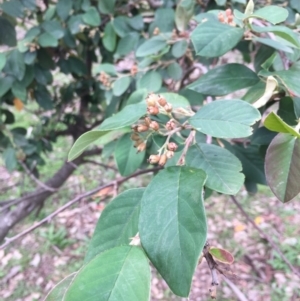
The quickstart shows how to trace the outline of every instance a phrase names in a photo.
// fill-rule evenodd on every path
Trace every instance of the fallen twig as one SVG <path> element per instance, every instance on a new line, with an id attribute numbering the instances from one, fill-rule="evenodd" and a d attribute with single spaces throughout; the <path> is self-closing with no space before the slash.
<path id="1" fill-rule="evenodd" d="M 120 178 L 113 181 L 107 184 L 99 186 L 96 188 L 78 196 L 61 207 L 49 215 L 45 218 L 38 222 L 34 225 L 25 230 L 18 234 L 10 238 L 6 238 L 6 239 L 5 243 L 0 246 L 0 250 L 5 248 L 10 244 L 20 238 L 26 235 L 42 225 L 47 222 L 48 222 L 54 217 L 63 211 L 84 198 L 88 197 L 105 188 L 110 186 L 114 186 L 117 184 L 119 185 L 125 182 L 131 178 L 144 174 L 157 171 L 161 169 L 160 167 L 155 167 L 157 168 L 154 168 L 143 170 L 136 172 L 129 176 Z"/>
<path id="2" fill-rule="evenodd" d="M 251 225 L 259 232 L 261 236 L 269 242 L 269 243 L 274 249 L 285 263 L 286 263 L 293 273 L 299 277 L 300 277 L 300 273 L 291 263 L 281 251 L 280 249 L 271 237 L 268 236 L 264 231 L 259 228 L 246 212 L 238 201 L 234 196 L 231 196 L 231 198 L 234 203 L 244 216 Z"/>

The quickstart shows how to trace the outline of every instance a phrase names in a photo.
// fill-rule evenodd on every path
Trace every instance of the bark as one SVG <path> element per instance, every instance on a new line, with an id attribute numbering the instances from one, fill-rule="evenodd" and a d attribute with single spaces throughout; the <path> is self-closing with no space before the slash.
<path id="1" fill-rule="evenodd" d="M 30 193 L 19 199 L 12 201 L 17 204 L 15 208 L 9 208 L 0 214 L 0 243 L 1 243 L 10 230 L 18 223 L 26 217 L 35 210 L 41 207 L 47 198 L 48 198 L 56 192 L 54 191 L 50 191 L 43 187 L 38 187 L 36 190 Z M 74 171 L 78 165 L 84 163 L 84 157 L 94 155 L 101 153 L 101 149 L 96 149 L 83 153 L 82 155 L 72 162 L 65 162 L 62 166 L 49 180 L 45 182 L 46 186 L 51 187 L 56 189 L 60 188 Z"/>

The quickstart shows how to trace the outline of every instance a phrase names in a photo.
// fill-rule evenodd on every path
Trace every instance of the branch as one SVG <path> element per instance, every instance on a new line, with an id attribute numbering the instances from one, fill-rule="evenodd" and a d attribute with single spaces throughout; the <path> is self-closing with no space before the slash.
<path id="1" fill-rule="evenodd" d="M 115 167 L 111 166 L 98 162 L 97 162 L 93 160 L 84 160 L 83 164 L 84 163 L 87 163 L 100 166 L 105 168 L 107 169 L 111 169 L 115 171 L 118 171 Z"/>
<path id="2" fill-rule="evenodd" d="M 156 172 L 162 168 L 158 167 L 157 168 L 153 168 L 139 171 L 129 176 L 120 178 L 107 184 L 99 186 L 96 188 L 78 196 L 61 207 L 48 216 L 19 234 L 10 238 L 7 238 L 5 243 L 0 246 L 0 250 L 5 248 L 10 244 L 20 238 L 26 235 L 31 232 L 45 223 L 50 221 L 52 218 L 56 216 L 63 211 L 84 198 L 88 197 L 107 187 L 113 186 L 117 184 L 119 185 L 134 177 L 136 177 L 140 175 L 152 172 Z"/>
<path id="3" fill-rule="evenodd" d="M 238 287 L 232 282 L 228 279 L 229 278 L 224 277 L 224 282 L 226 282 L 226 283 L 232 290 L 240 301 L 248 301 L 248 299 L 246 297 Z"/>
<path id="4" fill-rule="evenodd" d="M 238 201 L 234 196 L 230 196 L 232 200 L 237 207 L 241 212 L 247 220 L 260 234 L 264 239 L 266 239 L 273 248 L 278 254 L 281 258 L 288 266 L 293 273 L 299 277 L 300 277 L 300 272 L 295 268 L 281 251 L 272 238 L 268 236 L 265 232 L 261 230 L 249 216 Z"/>

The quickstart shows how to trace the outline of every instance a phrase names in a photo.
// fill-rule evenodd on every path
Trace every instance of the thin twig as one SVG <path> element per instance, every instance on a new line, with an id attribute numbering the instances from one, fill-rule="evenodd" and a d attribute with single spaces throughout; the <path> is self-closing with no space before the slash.
<path id="1" fill-rule="evenodd" d="M 278 254 L 285 263 L 286 263 L 293 273 L 299 277 L 300 277 L 300 273 L 290 262 L 282 252 L 278 246 L 276 244 L 272 238 L 268 236 L 265 232 L 260 229 L 250 217 L 238 201 L 234 196 L 230 196 L 232 200 L 247 220 L 260 234 L 264 239 L 266 239 L 273 248 Z"/>
<path id="2" fill-rule="evenodd" d="M 29 177 L 39 186 L 45 189 L 46 190 L 53 192 L 57 191 L 58 189 L 51 187 L 50 187 L 44 183 L 42 182 L 33 175 L 33 174 L 23 162 L 19 161 L 19 163 L 23 168 Z"/>
<path id="3" fill-rule="evenodd" d="M 45 223 L 50 221 L 52 218 L 56 216 L 63 211 L 84 198 L 88 197 L 103 189 L 107 187 L 116 185 L 116 183 L 119 185 L 125 182 L 131 178 L 144 174 L 157 171 L 161 169 L 160 167 L 155 167 L 157 168 L 154 168 L 143 170 L 136 172 L 129 176 L 120 178 L 113 181 L 107 184 L 99 186 L 96 188 L 78 196 L 61 207 L 34 225 L 25 230 L 17 235 L 10 238 L 6 238 L 6 242 L 0 246 L 0 250 L 5 248 L 13 242 L 31 232 Z"/>
<path id="4" fill-rule="evenodd" d="M 238 287 L 232 282 L 228 279 L 229 278 L 224 277 L 224 282 L 226 282 L 226 283 L 232 290 L 240 301 L 248 301 L 248 299 L 246 297 Z"/>
<path id="5" fill-rule="evenodd" d="M 87 163 L 91 164 L 98 165 L 105 168 L 115 170 L 113 171 L 118 171 L 115 167 L 104 164 L 93 160 L 84 160 L 83 163 Z"/>
<path id="6" fill-rule="evenodd" d="M 184 164 L 184 160 L 188 150 L 193 141 L 195 137 L 196 132 L 194 131 L 196 130 L 192 130 L 187 138 L 185 142 L 185 145 L 181 155 L 177 163 L 177 165 L 182 165 Z"/>

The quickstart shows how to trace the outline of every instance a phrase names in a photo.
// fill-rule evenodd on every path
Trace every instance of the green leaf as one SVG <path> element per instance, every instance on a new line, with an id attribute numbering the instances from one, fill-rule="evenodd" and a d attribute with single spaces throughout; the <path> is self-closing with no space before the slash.
<path id="1" fill-rule="evenodd" d="M 72 273 L 61 281 L 49 292 L 44 301 L 63 301 L 65 293 L 72 281 L 76 275 L 76 273 Z"/>
<path id="2" fill-rule="evenodd" d="M 234 262 L 234 258 L 232 254 L 226 250 L 224 249 L 214 247 L 210 247 L 209 252 L 216 260 L 225 264 L 231 264 Z"/>
<path id="3" fill-rule="evenodd" d="M 118 36 L 123 37 L 124 37 L 131 32 L 132 32 L 132 30 L 129 25 L 128 23 L 128 19 L 130 18 L 123 16 L 116 16 L 118 17 L 114 18 L 113 23 L 114 29 Z"/>
<path id="4" fill-rule="evenodd" d="M 19 82 L 17 81 L 15 81 L 12 86 L 12 92 L 16 98 L 18 98 L 24 102 L 27 98 L 27 92 L 26 87 Z"/>
<path id="5" fill-rule="evenodd" d="M 253 103 L 255 102 L 263 96 L 265 92 L 266 88 L 266 83 L 262 81 L 259 81 L 259 82 L 250 88 L 242 98 L 244 100 L 249 103 Z"/>
<path id="6" fill-rule="evenodd" d="M 255 11 L 252 15 L 248 16 L 248 18 L 259 18 L 267 21 L 273 24 L 277 24 L 283 22 L 287 19 L 288 15 L 288 11 L 286 9 L 279 6 L 271 5 L 267 6 Z"/>
<path id="7" fill-rule="evenodd" d="M 225 95 L 244 88 L 255 85 L 259 82 L 259 77 L 252 70 L 245 66 L 240 64 L 232 63 L 234 64 L 227 64 L 213 69 L 204 74 L 196 81 L 187 87 L 202 94 L 211 95 Z"/>
<path id="8" fill-rule="evenodd" d="M 205 171 L 207 175 L 207 180 L 205 186 L 211 189 L 221 193 L 233 195 L 237 193 L 243 185 L 244 181 L 244 175 L 241 173 L 242 169 L 242 165 L 240 161 L 232 153 L 225 149 L 215 145 L 202 143 L 197 144 L 189 148 L 186 158 L 186 165 L 192 167 L 201 169 Z"/>
<path id="9" fill-rule="evenodd" d="M 46 32 L 42 34 L 38 37 L 38 42 L 41 47 L 56 47 L 58 46 L 58 42 L 57 38 L 56 38 L 50 34 Z"/>
<path id="10" fill-rule="evenodd" d="M 66 20 L 70 13 L 72 8 L 72 0 L 59 0 L 56 5 L 56 12 L 59 17 L 63 20 Z"/>
<path id="11" fill-rule="evenodd" d="M 146 115 L 146 104 L 147 103 L 143 102 L 142 103 L 131 105 L 125 106 L 121 111 L 114 115 L 104 120 L 104 121 L 97 129 L 97 130 L 106 131 L 118 129 L 123 128 L 129 126 L 131 126 L 137 121 L 144 115 Z"/>
<path id="12" fill-rule="evenodd" d="M 167 92 L 165 93 L 160 93 L 160 95 L 164 97 L 167 101 L 168 102 L 172 105 L 173 108 L 190 108 L 190 104 L 188 100 L 185 97 L 175 93 Z"/>
<path id="13" fill-rule="evenodd" d="M 94 301 L 118 301 L 122 300 L 139 301 L 148 301 L 150 297 L 150 281 L 151 275 L 148 261 L 143 251 L 139 247 L 121 246 L 109 250 L 102 253 L 97 256 L 86 265 L 78 272 L 65 295 L 64 301 L 81 301 L 85 300 Z"/>
<path id="14" fill-rule="evenodd" d="M 8 147 L 10 148 L 5 149 L 3 153 L 3 160 L 4 158 L 5 165 L 8 171 L 11 172 L 17 167 L 17 161 L 16 152 L 14 148 Z"/>
<path id="15" fill-rule="evenodd" d="M 4 67 L 6 63 L 6 57 L 5 53 L 0 53 L 0 70 L 1 72 Z"/>
<path id="16" fill-rule="evenodd" d="M 101 22 L 100 14 L 99 13 L 95 7 L 90 7 L 88 11 L 84 14 L 82 16 L 82 20 L 88 25 L 95 27 L 99 26 Z"/>
<path id="17" fill-rule="evenodd" d="M 293 53 L 293 50 L 289 47 L 282 43 L 276 40 L 274 40 L 267 38 L 262 38 L 257 37 L 253 38 L 254 43 L 255 42 L 258 42 L 265 45 L 269 46 L 277 50 L 282 51 L 289 53 Z"/>
<path id="18" fill-rule="evenodd" d="M 180 80 L 182 77 L 183 72 L 181 66 L 176 62 L 174 62 L 167 66 L 167 72 L 170 78 L 176 81 Z"/>
<path id="19" fill-rule="evenodd" d="M 190 124 L 197 130 L 210 136 L 221 138 L 236 138 L 247 137 L 252 134 L 252 130 L 251 125 L 252 125 L 261 118 L 259 111 L 248 103 L 240 100 L 217 100 L 219 101 L 214 101 L 202 107 L 194 116 L 190 118 Z"/>
<path id="20" fill-rule="evenodd" d="M 119 171 L 122 176 L 127 176 L 131 174 L 137 170 L 140 166 L 144 160 L 145 156 L 145 152 L 139 152 L 138 154 L 136 148 L 134 148 L 133 142 L 130 138 L 131 134 L 129 133 L 124 135 L 121 139 L 119 139 L 115 149 L 114 155 L 118 168 Z"/>
<path id="21" fill-rule="evenodd" d="M 300 137 L 300 135 L 294 128 L 290 126 L 281 119 L 278 115 L 273 112 L 271 112 L 267 117 L 264 122 L 264 126 L 268 129 L 279 133 L 288 133 L 294 136 L 299 137 Z"/>
<path id="22" fill-rule="evenodd" d="M 165 37 L 159 36 L 155 36 L 147 40 L 139 46 L 136 52 L 136 56 L 139 57 L 143 57 L 151 55 L 156 54 L 167 46 L 167 42 Z"/>
<path id="23" fill-rule="evenodd" d="M 67 23 L 70 30 L 70 31 L 73 35 L 79 33 L 81 29 L 80 30 L 80 25 L 81 27 L 83 21 L 82 18 L 83 15 L 79 14 L 81 15 L 75 15 L 71 16 Z"/>
<path id="24" fill-rule="evenodd" d="M 243 36 L 244 32 L 243 28 L 237 28 L 229 25 L 214 21 L 209 20 L 205 22 L 198 25 L 191 35 L 191 39 L 195 49 L 197 55 L 205 57 L 217 57 L 223 55 L 236 46 Z"/>
<path id="25" fill-rule="evenodd" d="M 144 192 L 144 188 L 129 189 L 120 194 L 115 198 L 106 206 L 99 219 L 92 238 L 89 244 L 87 253 L 85 257 L 85 263 L 89 262 L 92 258 L 101 253 L 112 248 L 123 245 L 128 245 L 130 242 L 130 238 L 134 237 L 137 233 L 141 199 Z"/>
<path id="26" fill-rule="evenodd" d="M 136 48 L 138 44 L 140 36 L 139 33 L 135 32 L 131 32 L 123 37 L 119 40 L 116 52 L 117 55 L 124 56 L 128 54 Z"/>
<path id="27" fill-rule="evenodd" d="M 52 35 L 55 39 L 59 39 L 63 37 L 64 35 L 64 30 L 60 23 L 58 21 L 50 20 L 51 21 L 46 21 L 42 23 L 42 27 L 48 34 Z"/>
<path id="28" fill-rule="evenodd" d="M 181 40 L 177 42 L 172 46 L 172 54 L 175 58 L 179 58 L 183 56 L 185 54 L 188 47 L 188 44 L 186 40 Z"/>
<path id="29" fill-rule="evenodd" d="M 226 148 L 234 154 L 241 161 L 243 168 L 243 172 L 246 177 L 246 181 L 250 181 L 261 184 L 266 185 L 266 181 L 264 171 L 264 159 L 261 155 L 259 151 L 259 145 L 249 145 L 245 147 L 242 145 L 237 145 L 239 144 L 232 145 L 226 141 L 222 140 Z"/>
<path id="30" fill-rule="evenodd" d="M 148 90 L 150 92 L 156 92 L 161 89 L 162 83 L 162 79 L 161 74 L 155 71 L 150 71 L 146 73 L 138 80 L 137 84 L 137 88 L 140 89 L 144 88 Z"/>
<path id="31" fill-rule="evenodd" d="M 300 46 L 299 38 L 297 34 L 292 30 L 289 28 L 285 26 L 269 26 L 265 27 L 253 26 L 252 24 L 252 30 L 256 32 L 263 33 L 267 32 L 271 32 L 285 40 L 291 43 L 296 47 L 299 48 Z"/>
<path id="32" fill-rule="evenodd" d="M 2 10 L 8 15 L 13 16 L 11 17 L 22 18 L 23 16 L 23 11 L 24 7 L 20 1 L 18 0 L 12 0 L 8 1 L 2 2 L 1 7 Z"/>
<path id="33" fill-rule="evenodd" d="M 206 240 L 207 231 L 206 218 L 202 196 L 203 188 L 206 179 L 206 175 L 202 170 L 186 167 L 173 166 L 159 172 L 147 187 L 143 195 L 140 214 L 139 225 L 139 232 L 142 245 L 148 256 L 158 271 L 166 281 L 171 289 L 175 294 L 186 298 L 189 294 L 193 275 Z"/>
<path id="34" fill-rule="evenodd" d="M 22 80 L 23 76 L 24 78 L 25 70 L 25 65 L 23 56 L 17 49 L 13 49 L 9 55 L 8 54 L 6 65 L 4 70 L 6 74 L 12 75 L 13 76 L 19 80 Z"/>
<path id="35" fill-rule="evenodd" d="M 154 29 L 158 27 L 161 33 L 170 33 L 174 29 L 175 23 L 174 25 L 175 16 L 174 9 L 172 8 L 159 8 L 155 10 L 155 15 L 154 20 L 149 27 L 149 33 L 152 34 Z"/>
<path id="36" fill-rule="evenodd" d="M 114 50 L 116 46 L 116 41 L 117 37 L 113 27 L 112 22 L 110 22 L 106 24 L 104 32 L 104 35 L 102 39 L 103 44 L 106 49 L 111 52 L 114 51 Z"/>
<path id="37" fill-rule="evenodd" d="M 131 82 L 131 78 L 128 76 L 124 76 L 119 78 L 114 82 L 112 87 L 113 93 L 116 96 L 120 96 L 125 93 L 128 88 L 129 87 Z"/>
<path id="38" fill-rule="evenodd" d="M 178 4 L 177 5 L 175 15 L 175 22 L 178 30 L 183 32 L 184 31 L 185 31 L 188 24 L 194 13 L 195 1 L 193 0 L 180 0 Z"/>
<path id="39" fill-rule="evenodd" d="M 0 45 L 6 45 L 12 47 L 16 46 L 17 44 L 16 36 L 16 32 L 15 28 L 7 19 L 2 16 L 0 16 Z"/>
<path id="40" fill-rule="evenodd" d="M 132 16 L 128 19 L 128 23 L 130 27 L 137 31 L 142 31 L 144 27 L 144 23 L 143 18 L 141 14 L 139 14 L 135 16 Z"/>
<path id="41" fill-rule="evenodd" d="M 289 125 L 294 126 L 295 126 L 299 123 L 298 122 L 295 112 L 294 103 L 295 101 L 290 97 L 283 97 L 279 102 L 279 108 L 277 112 L 278 116 L 285 122 Z"/>
<path id="42" fill-rule="evenodd" d="M 293 136 L 288 134 L 278 134 L 271 143 L 267 151 L 265 166 L 265 170 L 268 184 L 273 192 L 279 200 L 285 203 L 291 200 L 300 193 L 300 187 L 299 183 L 300 179 L 300 140 Z"/>
<path id="43" fill-rule="evenodd" d="M 0 75 L 0 97 L 1 97 L 7 93 L 10 89 L 11 88 L 14 81 L 14 78 L 11 76 Z"/>
<path id="44" fill-rule="evenodd" d="M 36 89 L 34 92 L 34 96 L 37 102 L 42 108 L 46 110 L 50 110 L 53 109 L 53 103 L 51 95 L 45 86 L 39 85 L 38 86 L 37 84 Z"/>
<path id="45" fill-rule="evenodd" d="M 95 131 L 90 131 L 85 133 L 78 138 L 75 142 L 70 151 L 68 155 L 68 161 L 71 161 L 78 157 L 89 145 L 95 142 L 101 137 L 107 133 L 109 132 L 105 131 L 101 131 L 93 130 Z"/>
<path id="46" fill-rule="evenodd" d="M 147 96 L 147 90 L 145 89 L 141 89 L 134 91 L 127 100 L 126 105 L 136 104 L 141 102 L 145 100 Z"/>
<path id="47" fill-rule="evenodd" d="M 98 7 L 101 13 L 106 14 L 110 14 L 114 13 L 115 5 L 116 0 L 101 0 L 99 1 L 98 2 Z"/>

